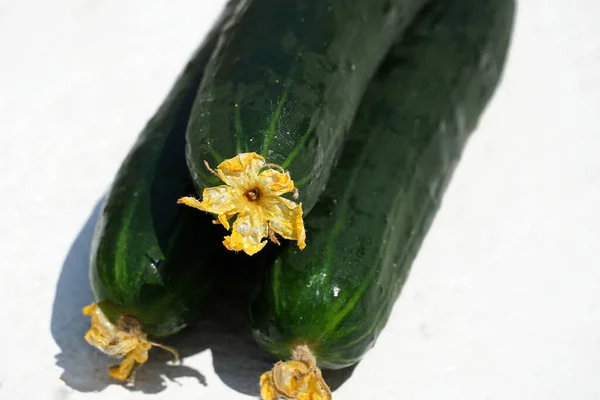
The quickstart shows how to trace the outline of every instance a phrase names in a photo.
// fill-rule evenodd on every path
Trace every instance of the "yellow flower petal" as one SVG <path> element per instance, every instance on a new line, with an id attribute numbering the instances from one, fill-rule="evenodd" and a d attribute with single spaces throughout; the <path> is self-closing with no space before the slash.
<path id="1" fill-rule="evenodd" d="M 202 201 L 200 205 L 204 211 L 220 215 L 221 214 L 225 214 L 230 212 L 238 207 L 235 200 L 238 196 L 236 189 L 229 186 L 224 185 L 215 187 L 203 189 Z"/>
<path id="2" fill-rule="evenodd" d="M 276 390 L 273 384 L 271 384 L 271 374 L 272 376 L 271 370 L 262 374 L 260 378 L 260 390 L 261 400 L 277 400 L 282 396 Z"/>
<path id="3" fill-rule="evenodd" d="M 265 161 L 263 157 L 253 152 L 251 153 L 244 153 L 230 159 L 224 161 L 216 167 L 216 172 L 220 179 L 228 185 L 239 188 L 246 188 L 254 184 L 254 180 L 258 175 L 260 169 L 264 167 Z"/>
<path id="4" fill-rule="evenodd" d="M 130 380 L 135 368 L 139 365 L 145 363 L 148 359 L 148 351 L 152 346 L 148 343 L 141 343 L 126 355 L 124 359 L 120 364 L 109 369 L 109 375 L 113 378 L 122 381 Z"/>
<path id="5" fill-rule="evenodd" d="M 86 341 L 91 345 L 97 348 L 106 354 L 114 358 L 123 358 L 128 353 L 132 351 L 137 347 L 139 340 L 136 336 L 127 334 L 119 329 L 108 320 L 96 303 L 83 308 L 83 314 L 91 317 L 91 326 L 85 336 Z"/>
<path id="6" fill-rule="evenodd" d="M 218 221 L 223 225 L 226 230 L 228 230 L 230 229 L 230 225 L 228 220 L 232 218 L 236 213 L 234 210 L 233 212 L 229 213 L 219 214 L 218 217 Z"/>
<path id="7" fill-rule="evenodd" d="M 285 239 L 298 241 L 298 246 L 302 251 L 306 246 L 306 236 L 302 214 L 302 205 L 281 197 L 278 197 L 271 200 L 272 202 L 267 209 L 267 218 L 270 228 Z"/>
<path id="8" fill-rule="evenodd" d="M 219 222 L 229 231 L 230 226 L 228 220 L 231 218 L 237 213 L 236 209 L 239 205 L 235 202 L 240 196 L 236 193 L 236 189 L 225 185 L 204 189 L 202 202 L 192 197 L 183 197 L 178 200 L 178 204 L 184 204 L 203 211 L 217 214 Z"/>
<path id="9" fill-rule="evenodd" d="M 293 192 L 295 188 L 292 180 L 288 172 L 281 172 L 273 169 L 269 169 L 262 172 L 257 179 L 257 185 L 262 188 L 266 195 L 271 196 L 280 196 L 286 193 Z"/>
<path id="10" fill-rule="evenodd" d="M 263 249 L 267 242 L 265 239 L 268 235 L 268 224 L 260 212 L 253 212 L 245 214 L 240 214 L 234 223 L 232 229 L 232 235 L 225 237 L 224 244 L 229 250 L 238 251 L 244 251 L 247 255 L 252 255 Z"/>

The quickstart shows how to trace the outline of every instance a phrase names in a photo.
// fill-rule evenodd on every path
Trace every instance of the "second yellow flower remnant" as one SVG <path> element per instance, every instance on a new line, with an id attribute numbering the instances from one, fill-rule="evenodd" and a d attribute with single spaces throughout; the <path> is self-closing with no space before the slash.
<path id="1" fill-rule="evenodd" d="M 305 345 L 300 345 L 293 350 L 292 357 L 292 361 L 282 362 L 278 362 L 271 371 L 265 373 L 260 377 L 261 395 L 261 400 L 274 400 L 280 398 L 298 400 L 332 400 L 332 395 L 330 389 L 323 379 L 320 369 L 316 366 L 316 360 L 309 348 Z"/>
<path id="2" fill-rule="evenodd" d="M 227 249 L 234 251 L 243 251 L 249 255 L 255 254 L 265 246 L 267 237 L 277 244 L 276 233 L 289 240 L 296 240 L 300 249 L 305 248 L 306 237 L 302 215 L 302 205 L 280 196 L 287 193 L 296 192 L 293 182 L 289 174 L 276 165 L 267 164 L 262 156 L 252 152 L 240 154 L 221 163 L 213 171 L 207 164 L 207 168 L 221 179 L 226 185 L 203 189 L 202 202 L 192 197 L 182 197 L 178 202 L 203 211 L 217 214 L 218 220 L 226 229 L 230 229 L 229 219 L 237 214 L 230 236 L 226 236 L 223 243 Z"/>
<path id="3" fill-rule="evenodd" d="M 119 321 L 118 326 L 111 323 L 104 314 L 97 304 L 92 304 L 83 308 L 83 314 L 91 317 L 91 326 L 85 336 L 85 340 L 91 345 L 97 348 L 111 357 L 123 360 L 120 364 L 109 369 L 109 375 L 117 380 L 124 381 L 132 380 L 134 369 L 148 360 L 148 352 L 152 346 L 156 346 L 164 349 L 172 353 L 175 356 L 174 363 L 179 359 L 177 351 L 173 348 L 149 341 L 146 335 L 142 330 L 139 322 L 132 317 L 128 316 L 122 316 Z"/>

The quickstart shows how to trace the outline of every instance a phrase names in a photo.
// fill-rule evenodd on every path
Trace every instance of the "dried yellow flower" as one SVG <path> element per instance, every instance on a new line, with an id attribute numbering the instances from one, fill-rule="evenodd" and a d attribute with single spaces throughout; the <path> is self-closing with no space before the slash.
<path id="1" fill-rule="evenodd" d="M 309 348 L 305 345 L 299 345 L 293 351 L 292 360 L 285 362 L 278 362 L 271 371 L 265 373 L 260 377 L 261 395 L 261 400 L 274 400 L 280 398 L 298 400 L 331 400 L 332 396 L 331 391 L 323 379 L 320 369 L 316 366 L 316 360 Z"/>
<path id="2" fill-rule="evenodd" d="M 119 321 L 118 326 L 111 323 L 106 317 L 100 308 L 97 304 L 92 304 L 83 308 L 83 314 L 91 317 L 91 326 L 85 336 L 85 340 L 91 345 L 95 347 L 104 353 L 114 358 L 123 360 L 120 364 L 109 369 L 109 375 L 114 378 L 121 381 L 131 380 L 134 369 L 148 360 L 148 352 L 152 346 L 156 346 L 164 349 L 172 353 L 177 361 L 178 357 L 177 351 L 173 348 L 149 341 L 146 335 L 141 329 L 139 322 L 132 317 L 128 316 L 123 316 Z"/>
<path id="3" fill-rule="evenodd" d="M 266 163 L 263 157 L 253 152 L 240 154 L 221 163 L 213 170 L 205 163 L 208 169 L 221 179 L 226 185 L 203 189 L 202 202 L 192 197 L 183 197 L 177 202 L 203 211 L 217 214 L 218 222 L 228 230 L 230 229 L 229 220 L 237 214 L 230 236 L 226 236 L 223 243 L 227 249 L 234 251 L 243 251 L 249 255 L 255 254 L 265 246 L 267 237 L 279 245 L 275 233 L 288 240 L 296 240 L 300 249 L 305 248 L 305 233 L 302 215 L 302 205 L 280 196 L 286 193 L 297 192 L 289 174 L 276 165 Z"/>

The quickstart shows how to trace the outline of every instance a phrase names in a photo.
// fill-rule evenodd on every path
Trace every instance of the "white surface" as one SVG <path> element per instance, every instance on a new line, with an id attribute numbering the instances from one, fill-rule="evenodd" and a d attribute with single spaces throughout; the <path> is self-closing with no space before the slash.
<path id="1" fill-rule="evenodd" d="M 380 340 L 333 397 L 339 400 L 378 399 L 600 399 L 600 24 L 600 4 L 595 1 L 523 0 L 519 6 L 515 35 L 504 81 L 469 145 L 405 289 Z M 136 136 L 158 106 L 185 62 L 221 9 L 223 1 L 0 0 L 0 122 L 1 146 L 0 317 L 3 361 L 0 365 L 0 399 L 147 398 L 184 399 L 245 399 L 256 387 L 256 354 L 238 357 L 249 344 L 228 333 L 219 335 L 220 345 L 185 358 L 185 367 L 166 367 L 161 363 L 151 363 L 138 378 L 140 389 L 133 392 L 104 379 L 104 368 L 112 362 L 88 347 L 81 337 L 87 325 L 79 310 L 92 299 L 87 281 L 87 249 L 91 232 L 90 215 Z"/>

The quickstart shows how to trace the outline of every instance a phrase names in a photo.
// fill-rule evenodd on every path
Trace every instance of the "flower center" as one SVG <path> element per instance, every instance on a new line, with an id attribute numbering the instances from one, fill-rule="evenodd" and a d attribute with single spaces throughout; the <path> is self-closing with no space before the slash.
<path id="1" fill-rule="evenodd" d="M 256 188 L 250 190 L 245 193 L 245 197 L 251 202 L 256 202 L 260 197 L 260 191 Z"/>

